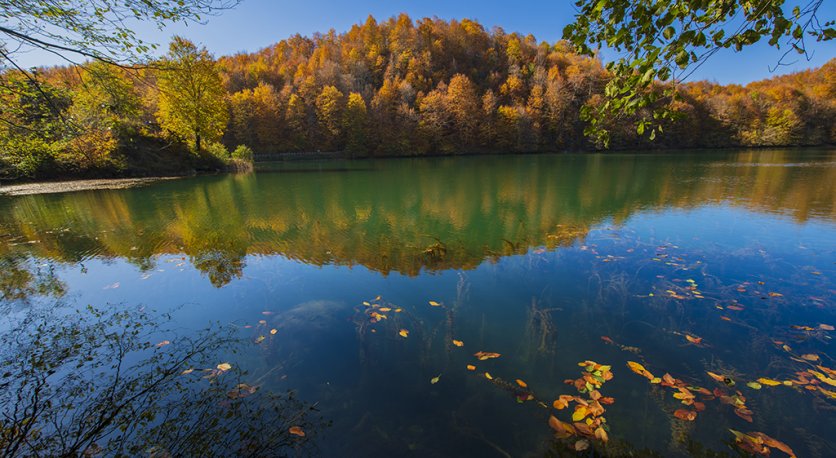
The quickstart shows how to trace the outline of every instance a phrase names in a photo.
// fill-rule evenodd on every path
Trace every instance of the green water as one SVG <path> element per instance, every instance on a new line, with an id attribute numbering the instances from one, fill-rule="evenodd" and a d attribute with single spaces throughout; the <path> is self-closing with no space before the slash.
<path id="1" fill-rule="evenodd" d="M 477 456 L 572 456 L 582 433 L 560 440 L 549 426 L 549 415 L 569 423 L 576 404 L 558 411 L 551 404 L 561 395 L 589 396 L 563 381 L 580 377 L 586 360 L 612 366 L 613 377 L 597 390 L 616 401 L 602 414 L 609 442 L 588 438 L 588 453 L 603 456 L 741 456 L 731 430 L 762 433 L 788 444 L 798 456 L 836 456 L 836 388 L 828 370 L 836 368 L 832 326 L 836 324 L 836 151 L 819 149 L 713 153 L 510 156 L 264 164 L 253 174 L 192 177 L 132 189 L 0 198 L 0 302 L 3 314 L 3 413 L 18 405 L 39 405 L 35 413 L 15 414 L 38 425 L 27 443 L 6 430 L 1 441 L 48 455 L 68 450 L 150 455 Z M 674 398 L 675 388 L 648 380 L 628 369 L 627 361 L 639 362 L 657 378 L 668 373 L 705 405 L 700 411 Z M 693 422 L 675 418 L 677 408 L 698 412 Z M 477 351 L 501 353 L 497 359 L 477 360 Z M 748 384 L 761 378 L 782 382 L 779 386 Z M 290 426 L 301 426 L 305 438 L 288 433 Z"/>

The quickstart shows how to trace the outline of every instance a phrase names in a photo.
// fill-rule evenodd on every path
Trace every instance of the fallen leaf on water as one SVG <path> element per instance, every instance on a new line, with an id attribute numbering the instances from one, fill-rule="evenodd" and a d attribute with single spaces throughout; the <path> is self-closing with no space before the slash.
<path id="1" fill-rule="evenodd" d="M 762 385 L 760 383 L 756 382 L 748 382 L 746 385 L 751 388 L 756 390 L 760 390 L 762 387 Z"/>
<path id="2" fill-rule="evenodd" d="M 555 431 L 557 436 L 562 439 L 565 439 L 575 435 L 576 431 L 574 427 L 570 424 L 561 421 L 552 415 L 549 419 L 549 426 Z"/>
<path id="3" fill-rule="evenodd" d="M 527 387 L 527 385 L 523 380 L 517 379 L 515 381 L 520 387 L 525 388 Z"/>
<path id="4" fill-rule="evenodd" d="M 166 340 L 164 340 L 156 344 L 156 348 L 157 346 L 159 348 L 170 344 L 170 341 Z"/>
<path id="5" fill-rule="evenodd" d="M 572 420 L 575 422 L 579 422 L 589 414 L 589 411 L 587 407 L 582 405 L 578 405 L 575 409 L 575 410 L 572 416 Z"/>
<path id="6" fill-rule="evenodd" d="M 277 328 L 276 330 L 275 328 L 270 330 L 270 334 L 273 335 L 277 334 Z"/>
<path id="7" fill-rule="evenodd" d="M 293 435 L 301 437 L 305 437 L 305 433 L 303 429 L 299 426 L 291 426 L 289 429 L 289 433 Z"/>
<path id="8" fill-rule="evenodd" d="M 589 448 L 590 445 L 588 441 L 584 439 L 582 439 L 577 441 L 574 445 L 574 449 L 577 451 L 583 451 Z"/>
<path id="9" fill-rule="evenodd" d="M 221 363 L 216 366 L 219 371 L 224 372 L 229 370 L 232 368 L 231 364 L 227 363 Z"/>
<path id="10" fill-rule="evenodd" d="M 181 372 L 181 375 L 187 375 L 193 372 L 195 370 L 192 368 L 188 369 L 187 369 Z"/>
<path id="11" fill-rule="evenodd" d="M 613 340 L 610 337 L 606 336 L 601 336 L 601 340 L 608 344 L 614 345 L 615 344 Z"/>
<path id="12" fill-rule="evenodd" d="M 817 361 L 819 360 L 819 356 L 815 354 L 805 354 L 800 356 L 802 357 L 800 358 L 810 361 Z"/>
<path id="13" fill-rule="evenodd" d="M 476 367 L 477 366 L 471 365 L 467 365 L 466 367 L 468 371 L 475 371 Z"/>
<path id="14" fill-rule="evenodd" d="M 265 311 L 261 312 L 262 314 L 263 315 L 268 316 L 273 314 L 273 312 L 269 311 Z"/>
<path id="15" fill-rule="evenodd" d="M 783 297 L 783 294 L 775 292 L 770 292 L 768 293 L 770 297 Z"/>
<path id="16" fill-rule="evenodd" d="M 367 301 L 363 301 L 362 305 L 363 304 L 365 306 L 370 306 L 371 304 Z"/>
<path id="17" fill-rule="evenodd" d="M 489 380 L 493 380 L 493 378 L 490 373 L 486 372 L 484 374 L 487 379 Z"/>
<path id="18" fill-rule="evenodd" d="M 763 385 L 772 386 L 777 386 L 782 384 L 781 382 L 768 378 L 760 378 L 756 381 Z"/>
<path id="19" fill-rule="evenodd" d="M 686 334 L 685 337 L 689 342 L 694 344 L 697 345 L 701 344 L 702 340 L 702 338 L 701 337 L 697 337 Z"/>
<path id="20" fill-rule="evenodd" d="M 399 335 L 405 338 L 407 338 L 409 333 L 409 331 L 405 329 L 401 329 L 399 332 Z"/>
<path id="21" fill-rule="evenodd" d="M 262 343 L 265 339 L 265 336 L 261 335 L 255 339 L 255 343 L 258 344 Z"/>
<path id="22" fill-rule="evenodd" d="M 378 309 L 382 312 L 388 312 L 392 310 L 392 308 L 390 307 L 382 307 Z"/>
<path id="23" fill-rule="evenodd" d="M 697 412 L 691 410 L 685 409 L 678 409 L 674 412 L 674 416 L 679 419 L 687 421 L 694 421 L 697 416 Z"/>
<path id="24" fill-rule="evenodd" d="M 477 359 L 482 360 L 486 360 L 500 357 L 502 355 L 498 353 L 480 351 L 474 354 L 474 355 Z"/>
<path id="25" fill-rule="evenodd" d="M 440 374 L 437 376 L 432 378 L 430 382 L 432 383 L 430 384 L 435 384 L 439 382 L 441 376 Z"/>
<path id="26" fill-rule="evenodd" d="M 822 330 L 829 331 L 834 331 L 836 328 L 834 328 L 834 326 L 826 324 L 819 324 L 818 328 Z"/>
<path id="27" fill-rule="evenodd" d="M 464 346 L 464 345 L 463 341 L 459 340 L 457 340 L 453 339 L 452 342 L 455 346 L 460 347 Z"/>
<path id="28" fill-rule="evenodd" d="M 429 301 L 429 305 L 434 306 L 432 307 L 437 307 L 441 306 L 441 304 L 435 301 Z"/>
<path id="29" fill-rule="evenodd" d="M 258 324 L 262 325 L 266 325 L 267 324 L 266 320 L 259 320 Z"/>
<path id="30" fill-rule="evenodd" d="M 632 361 L 628 361 L 627 364 L 630 369 L 635 373 L 643 376 L 651 381 L 656 378 L 648 371 L 644 367 L 644 366 L 639 363 Z"/>

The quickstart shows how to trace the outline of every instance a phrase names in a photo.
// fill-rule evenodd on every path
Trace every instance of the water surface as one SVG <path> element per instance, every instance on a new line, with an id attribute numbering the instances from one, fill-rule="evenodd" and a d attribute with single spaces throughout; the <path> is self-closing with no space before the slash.
<path id="1" fill-rule="evenodd" d="M 47 442 L 74 424 L 94 429 L 89 411 L 102 412 L 125 406 L 116 416 L 128 426 L 101 431 L 80 448 L 147 452 L 361 456 L 569 456 L 583 434 L 559 440 L 549 426 L 549 415 L 569 423 L 576 404 L 557 411 L 551 404 L 562 395 L 590 396 L 563 382 L 582 376 L 584 360 L 611 366 L 612 378 L 595 390 L 614 399 L 603 414 L 609 441 L 587 440 L 601 455 L 740 456 L 731 430 L 762 433 L 788 444 L 798 456 L 836 456 L 836 387 L 833 339 L 836 256 L 836 150 L 813 150 L 660 154 L 502 156 L 265 164 L 254 174 L 196 177 L 130 189 L 0 198 L 0 290 L 4 321 L 5 401 L 15 388 L 38 386 L 39 372 L 58 391 L 75 394 L 71 405 L 49 404 L 50 408 L 74 413 L 40 430 L 45 450 L 64 450 L 68 441 Z M 672 396 L 682 390 L 649 380 L 667 373 L 696 397 L 696 407 Z M 628 361 L 640 363 L 653 377 L 646 378 L 628 369 Z M 679 409 L 697 413 L 693 421 L 677 419 Z M 477 351 L 500 353 L 498 358 L 478 360 Z M 305 437 L 287 433 L 292 425 L 303 428 Z"/>

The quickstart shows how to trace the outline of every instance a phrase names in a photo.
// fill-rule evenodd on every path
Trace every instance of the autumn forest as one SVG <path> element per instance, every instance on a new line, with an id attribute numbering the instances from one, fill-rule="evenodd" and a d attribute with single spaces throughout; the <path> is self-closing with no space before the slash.
<path id="1" fill-rule="evenodd" d="M 379 22 L 371 17 L 344 33 L 329 32 L 308 37 L 295 35 L 259 51 L 215 58 L 199 45 L 176 38 L 167 56 L 143 66 L 120 67 L 101 63 L 39 69 L 33 76 L 12 70 L 3 73 L 0 93 L 5 114 L 0 125 L 0 176 L 6 180 L 60 176 L 111 176 L 173 173 L 219 167 L 268 153 L 334 152 L 354 157 L 598 150 L 605 147 L 585 134 L 582 112 L 602 103 L 608 74 L 600 59 L 577 55 L 567 42 L 538 42 L 534 36 L 486 28 L 472 20 L 413 19 L 402 15 Z M 836 138 L 836 59 L 822 67 L 739 86 L 702 81 L 679 83 L 674 99 L 661 99 L 677 113 L 654 138 L 636 129 L 635 117 L 609 120 L 610 149 L 748 147 L 832 144 Z M 182 96 L 195 81 L 207 88 L 208 98 L 198 107 L 199 121 L 177 113 L 190 102 Z"/>

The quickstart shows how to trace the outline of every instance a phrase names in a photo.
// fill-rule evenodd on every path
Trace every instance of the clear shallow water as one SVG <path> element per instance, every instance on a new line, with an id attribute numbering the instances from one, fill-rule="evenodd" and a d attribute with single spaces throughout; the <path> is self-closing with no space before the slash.
<path id="1" fill-rule="evenodd" d="M 836 242 L 836 152 L 829 150 L 660 155 L 589 155 L 484 157 L 272 164 L 251 175 L 198 177 L 133 189 L 0 199 L 4 358 L 20 363 L 5 375 L 7 393 L 39 369 L 30 355 L 54 352 L 64 344 L 85 351 L 56 359 L 49 383 L 70 394 L 68 374 L 82 374 L 97 381 L 65 410 L 78 411 L 97 401 L 97 413 L 122 405 L 101 393 L 133 393 L 148 385 L 146 405 L 125 394 L 125 418 L 147 412 L 147 422 L 130 423 L 120 449 L 178 453 L 270 454 L 346 456 L 569 456 L 582 435 L 559 441 L 547 422 L 550 415 L 568 423 L 575 405 L 559 411 L 550 406 L 558 396 L 579 394 L 563 380 L 580 377 L 585 359 L 612 366 L 613 377 L 599 391 L 616 402 L 605 406 L 609 443 L 590 439 L 591 449 L 602 455 L 739 456 L 731 430 L 764 433 L 789 445 L 798 456 L 836 456 L 836 402 L 827 369 L 834 369 Z M 675 418 L 676 409 L 694 410 L 673 397 L 677 389 L 652 382 L 628 369 L 627 361 L 639 362 L 657 378 L 667 373 L 689 387 L 722 391 L 696 397 L 704 406 L 693 422 Z M 128 329 L 125 320 L 140 329 L 131 352 L 113 353 L 116 331 Z M 126 387 L 114 368 L 120 359 L 138 381 Z M 94 440 L 105 452 L 119 434 L 116 429 Z M 480 361 L 472 355 L 478 351 L 497 352 L 501 357 Z M 72 322 L 81 345 L 60 332 Z M 791 384 L 746 386 L 760 378 Z M 287 433 L 289 426 L 302 426 L 305 439 Z M 64 426 L 44 428 L 41 437 L 56 435 Z M 85 311 L 88 304 L 103 312 L 101 320 Z M 742 403 L 752 423 L 734 412 Z M 708 371 L 735 382 L 714 381 Z M 190 433 L 182 424 L 202 425 Z"/>

